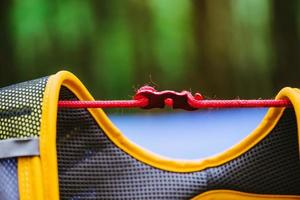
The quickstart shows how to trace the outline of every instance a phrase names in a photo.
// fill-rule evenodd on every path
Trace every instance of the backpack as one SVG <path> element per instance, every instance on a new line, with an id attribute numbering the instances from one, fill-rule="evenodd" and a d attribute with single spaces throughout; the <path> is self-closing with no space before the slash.
<path id="1" fill-rule="evenodd" d="M 300 121 L 300 90 L 288 87 L 281 90 L 276 99 L 288 98 L 294 106 L 289 108 L 270 108 L 259 126 L 243 140 L 226 151 L 215 156 L 198 161 L 170 159 L 150 152 L 135 144 L 124 136 L 111 122 L 102 109 L 82 109 L 58 108 L 58 100 L 93 100 L 93 98 L 81 82 L 71 72 L 61 71 L 54 75 L 6 87 L 0 89 L 0 200 L 37 200 L 118 199 L 165 199 L 224 200 L 241 199 L 245 200 L 286 199 L 300 199 L 300 187 L 299 134 L 298 125 Z"/>

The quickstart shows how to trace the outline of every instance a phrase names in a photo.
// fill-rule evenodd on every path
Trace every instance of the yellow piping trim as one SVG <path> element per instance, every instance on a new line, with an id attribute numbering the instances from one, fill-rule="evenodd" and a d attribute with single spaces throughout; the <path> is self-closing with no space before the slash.
<path id="1" fill-rule="evenodd" d="M 112 123 L 103 111 L 102 109 L 88 109 L 88 110 L 95 120 L 114 144 L 130 155 L 141 161 L 154 167 L 173 172 L 191 172 L 198 171 L 223 164 L 237 157 L 246 152 L 270 133 L 282 115 L 284 108 L 270 108 L 261 123 L 253 132 L 240 142 L 226 151 L 215 156 L 200 160 L 184 160 L 172 159 L 158 155 L 142 148 L 125 137 Z M 42 116 L 41 135 L 41 146 L 40 144 L 42 165 L 44 179 L 45 199 L 59 200 L 58 177 L 56 151 L 56 128 L 57 108 L 60 86 L 65 86 L 70 90 L 81 100 L 94 100 L 83 84 L 72 74 L 65 71 L 61 71 L 55 75 L 51 76 L 48 81 L 44 95 Z M 299 95 L 293 88 L 284 88 L 276 98 L 289 98 L 294 105 L 298 104 L 295 102 L 300 102 Z M 299 106 L 295 106 L 296 114 L 299 117 Z M 296 123 L 300 123 L 298 119 Z"/>
<path id="2" fill-rule="evenodd" d="M 299 151 L 300 153 L 300 126 L 299 128 L 300 120 L 300 90 L 296 88 L 291 88 L 287 87 L 283 89 L 282 89 L 279 93 L 276 98 L 279 99 L 289 99 L 293 106 L 295 111 L 297 124 L 298 134 L 298 139 Z M 299 157 L 300 159 L 300 155 L 299 153 Z"/>
<path id="3" fill-rule="evenodd" d="M 47 83 L 44 94 L 42 108 L 41 126 L 40 139 L 40 154 L 42 171 L 42 175 L 44 178 L 43 184 L 44 192 L 44 200 L 59 200 L 58 172 L 57 168 L 56 147 L 56 120 L 58 95 L 59 91 L 57 87 L 55 87 L 58 83 L 56 76 L 50 76 Z"/>
<path id="4" fill-rule="evenodd" d="M 19 194 L 20 200 L 30 200 L 31 196 L 31 189 L 28 187 L 30 187 L 30 183 L 28 174 L 30 173 L 29 166 L 28 158 L 24 157 L 18 159 L 18 178 L 19 190 Z"/>
<path id="5" fill-rule="evenodd" d="M 292 101 L 293 101 L 292 103 L 294 106 L 296 114 L 297 124 L 298 126 L 300 123 L 300 102 L 299 104 L 300 98 L 300 90 L 298 88 L 294 88 L 295 90 L 298 94 L 297 97 L 295 94 L 295 96 Z M 299 151 L 300 153 L 300 133 L 298 133 L 298 137 Z M 298 131 L 300 132 L 300 127 L 298 127 Z M 300 155 L 299 153 L 299 157 L 300 159 Z M 284 97 L 285 96 L 281 97 L 284 98 Z"/>
<path id="6" fill-rule="evenodd" d="M 18 170 L 19 194 L 20 200 L 42 200 L 43 198 L 43 188 L 40 184 L 43 182 L 41 170 L 41 164 L 40 159 L 37 155 L 33 157 L 22 157 L 18 158 Z"/>
<path id="7" fill-rule="evenodd" d="M 299 200 L 300 198 L 299 196 L 287 195 L 269 195 L 255 194 L 240 192 L 228 190 L 212 190 L 214 191 L 209 191 L 195 197 L 191 200 L 274 200 Z"/>

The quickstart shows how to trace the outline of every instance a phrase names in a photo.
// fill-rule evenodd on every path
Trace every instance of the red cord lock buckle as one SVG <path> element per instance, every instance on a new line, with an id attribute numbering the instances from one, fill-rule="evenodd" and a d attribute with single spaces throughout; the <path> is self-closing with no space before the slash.
<path id="1" fill-rule="evenodd" d="M 155 90 L 153 87 L 149 86 L 142 86 L 137 92 L 134 97 L 135 100 L 139 100 L 145 98 L 148 100 L 148 104 L 145 106 L 141 108 L 145 109 L 158 108 L 164 108 L 166 105 L 175 109 L 182 109 L 190 111 L 194 110 L 198 110 L 189 103 L 190 102 L 197 100 L 203 100 L 203 98 L 201 94 L 197 93 L 193 96 L 190 92 L 187 91 L 177 92 L 169 90 L 159 91 Z"/>

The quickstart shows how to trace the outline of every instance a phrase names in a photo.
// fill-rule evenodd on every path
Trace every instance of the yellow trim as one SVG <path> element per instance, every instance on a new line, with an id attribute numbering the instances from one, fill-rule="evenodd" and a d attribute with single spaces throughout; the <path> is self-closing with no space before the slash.
<path id="1" fill-rule="evenodd" d="M 294 108 L 296 116 L 298 131 L 298 137 L 299 151 L 300 153 L 300 126 L 299 128 L 300 120 L 300 90 L 296 88 L 285 87 L 287 88 L 283 88 L 279 93 L 276 98 L 279 99 L 289 99 L 291 102 Z M 299 153 L 299 158 L 300 158 L 300 154 Z"/>
<path id="2" fill-rule="evenodd" d="M 58 172 L 57 168 L 56 147 L 56 127 L 57 104 L 60 84 L 57 79 L 57 76 L 50 76 L 47 83 L 45 90 L 43 99 L 42 112 L 41 122 L 40 141 L 40 154 L 42 170 L 42 174 L 44 178 L 43 184 L 44 192 L 44 200 L 59 200 Z"/>
<path id="3" fill-rule="evenodd" d="M 40 158 L 37 156 L 33 157 L 22 157 L 18 158 L 18 174 L 19 190 L 20 200 L 42 200 L 43 198 L 43 187 L 41 187 L 41 183 L 43 182 L 41 170 L 41 165 Z"/>
<path id="4" fill-rule="evenodd" d="M 294 88 L 294 90 L 299 94 L 294 96 L 296 97 L 294 97 L 290 100 L 293 101 L 292 103 L 295 109 L 296 114 L 297 124 L 298 125 L 300 124 L 300 102 L 299 104 L 300 98 L 300 90 L 298 88 Z M 300 153 L 300 133 L 299 134 L 298 132 L 298 137 L 299 151 Z M 281 98 L 284 98 L 284 94 L 283 93 Z M 298 127 L 298 131 L 300 132 L 300 128 Z M 299 153 L 299 157 L 300 159 L 300 155 Z"/>
<path id="5" fill-rule="evenodd" d="M 255 194 L 240 192 L 229 190 L 212 190 L 214 191 L 209 191 L 195 197 L 191 200 L 274 200 L 300 200 L 300 197 L 295 196 L 291 195 L 269 195 Z"/>
<path id="6" fill-rule="evenodd" d="M 152 166 L 165 170 L 175 172 L 190 172 L 203 170 L 203 169 L 220 165 L 229 161 L 239 156 L 247 151 L 267 136 L 277 123 L 281 116 L 285 108 L 270 108 L 259 126 L 242 141 L 226 151 L 215 156 L 200 160 L 185 160 L 171 159 L 163 156 L 157 155 L 135 144 L 124 136 L 112 123 L 103 111 L 102 109 L 88 109 L 95 120 L 114 144 L 130 155 L 143 162 Z M 58 177 L 56 151 L 56 131 L 57 103 L 61 86 L 65 86 L 70 90 L 81 100 L 94 100 L 83 84 L 72 74 L 65 71 L 61 71 L 55 75 L 51 76 L 48 81 L 45 92 L 43 103 L 41 134 L 40 138 L 41 142 L 40 148 L 41 152 L 41 157 L 44 182 L 45 195 L 46 199 L 59 200 Z M 298 118 L 300 109 L 296 102 L 300 102 L 300 95 L 293 88 L 284 88 L 276 98 L 288 98 L 295 106 L 297 118 Z"/>

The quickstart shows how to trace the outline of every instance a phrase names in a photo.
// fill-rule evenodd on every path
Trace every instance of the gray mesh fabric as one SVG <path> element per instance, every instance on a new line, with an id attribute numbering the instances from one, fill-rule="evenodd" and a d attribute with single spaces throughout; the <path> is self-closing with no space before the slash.
<path id="1" fill-rule="evenodd" d="M 18 184 L 17 169 L 17 162 L 15 158 L 10 158 L 12 159 L 0 159 L 0 199 L 3 200 L 18 200 L 19 198 Z"/>
<path id="2" fill-rule="evenodd" d="M 153 167 L 139 161 L 124 152 L 113 144 L 94 120 L 86 109 L 59 109 L 58 115 L 57 134 L 57 144 L 60 196 L 62 200 L 71 199 L 189 199 L 201 193 L 214 189 L 228 189 L 246 192 L 265 194 L 275 194 L 300 195 L 300 168 L 299 164 L 296 121 L 293 109 L 287 109 L 277 125 L 266 138 L 243 155 L 223 165 L 197 172 L 187 173 L 175 173 L 162 170 Z M 77 99 L 66 88 L 62 88 L 60 99 Z"/>
<path id="3" fill-rule="evenodd" d="M 187 174 L 173 173 L 157 169 L 140 162 L 128 155 L 118 148 L 110 141 L 85 109 L 59 109 L 57 132 L 57 145 L 59 174 L 60 194 L 61 199 L 173 199 L 185 199 L 193 196 L 206 190 L 206 172 L 201 172 L 191 173 Z M 64 99 L 70 96 L 64 88 L 61 97 Z"/>
<path id="4" fill-rule="evenodd" d="M 270 194 L 296 194 L 300 195 L 300 163 L 298 151 L 297 125 L 295 120 L 295 112 L 291 109 L 287 109 L 277 125 L 269 136 L 268 136 L 252 149 L 236 159 L 221 166 L 207 170 L 210 189 L 228 189 L 255 193 Z"/>

